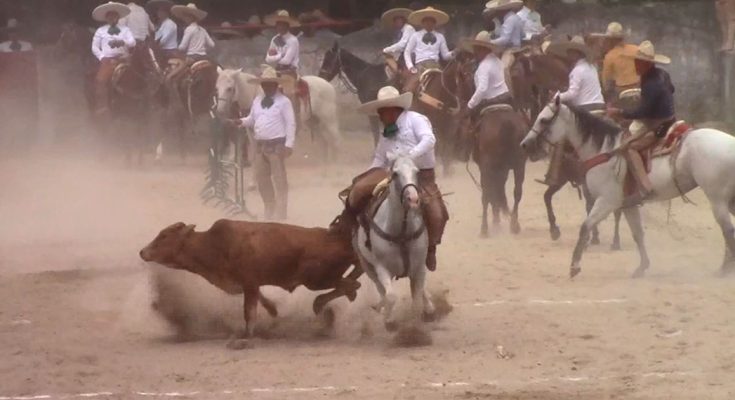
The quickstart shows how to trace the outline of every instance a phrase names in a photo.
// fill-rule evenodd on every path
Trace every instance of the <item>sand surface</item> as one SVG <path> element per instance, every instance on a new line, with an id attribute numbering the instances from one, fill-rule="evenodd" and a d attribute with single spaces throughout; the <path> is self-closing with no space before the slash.
<path id="1" fill-rule="evenodd" d="M 583 261 L 583 273 L 573 281 L 568 280 L 568 266 L 584 206 L 573 189 L 563 189 L 556 199 L 557 216 L 564 236 L 557 242 L 550 241 L 542 197 L 543 187 L 532 180 L 543 175 L 545 164 L 530 164 L 521 211 L 522 234 L 511 236 L 507 222 L 487 239 L 479 239 L 479 193 L 461 166 L 439 184 L 448 196 L 451 218 L 439 256 L 439 269 L 427 279 L 432 291 L 445 293 L 454 309 L 445 319 L 427 326 L 434 344 L 417 348 L 397 348 L 370 305 L 378 299 L 371 282 L 364 281 L 356 303 L 336 302 L 336 331 L 324 338 L 320 320 L 310 313 L 313 294 L 301 289 L 292 294 L 268 287 L 265 291 L 276 299 L 282 316 L 274 320 L 261 312 L 260 330 L 266 338 L 253 339 L 253 349 L 228 350 L 225 336 L 213 334 L 186 341 L 179 340 L 168 324 L 152 311 L 151 272 L 157 269 L 138 260 L 137 252 L 163 227 L 180 220 L 205 229 L 223 213 L 201 204 L 197 196 L 204 179 L 195 159 L 182 166 L 174 159 L 162 165 L 128 169 L 114 159 L 101 164 L 83 157 L 57 155 L 36 159 L 3 161 L 0 172 L 0 398 L 72 398 L 311 399 L 331 397 L 349 399 L 727 399 L 735 398 L 735 280 L 717 277 L 723 251 L 722 238 L 700 191 L 691 196 L 697 207 L 674 201 L 669 212 L 667 204 L 647 206 L 643 211 L 652 266 L 646 279 L 629 280 L 638 259 L 627 226 L 622 227 L 623 251 L 610 251 L 611 220 L 601 226 L 603 245 L 591 247 Z M 327 168 L 297 155 L 290 162 L 290 223 L 326 226 L 341 208 L 335 194 L 368 163 L 370 142 L 351 140 L 340 164 Z M 194 275 L 175 271 L 181 303 L 203 328 L 214 322 L 232 327 L 240 323 L 240 298 L 226 296 Z M 261 214 L 262 206 L 255 192 L 247 197 L 251 210 Z M 407 281 L 399 281 L 402 305 L 408 302 Z"/>

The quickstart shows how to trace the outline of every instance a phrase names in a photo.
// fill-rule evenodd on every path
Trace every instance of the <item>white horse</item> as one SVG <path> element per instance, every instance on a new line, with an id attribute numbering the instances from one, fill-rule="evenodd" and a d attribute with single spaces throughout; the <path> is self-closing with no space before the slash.
<path id="1" fill-rule="evenodd" d="M 522 143 L 522 147 L 530 152 L 538 152 L 543 142 L 556 145 L 566 140 L 571 143 L 582 160 L 589 160 L 602 154 L 608 160 L 590 169 L 586 176 L 587 187 L 595 200 L 592 209 L 581 227 L 578 241 L 574 250 L 570 273 L 572 277 L 581 272 L 580 261 L 589 237 L 590 230 L 614 211 L 622 207 L 624 198 L 623 187 L 628 166 L 623 157 L 615 152 L 621 141 L 620 128 L 602 118 L 561 105 L 558 95 L 539 115 L 533 127 Z M 730 214 L 735 214 L 735 138 L 723 132 L 712 129 L 694 129 L 688 133 L 672 156 L 653 158 L 650 176 L 656 197 L 651 201 L 664 201 L 681 196 L 697 187 L 701 187 L 708 199 L 725 240 L 725 258 L 722 265 L 722 273 L 735 271 L 735 236 Z M 644 241 L 644 236 L 639 207 L 630 207 L 623 210 L 630 227 L 640 255 L 640 264 L 632 277 L 642 277 L 650 264 Z"/>
<path id="2" fill-rule="evenodd" d="M 354 245 L 363 270 L 374 283 L 381 297 L 380 305 L 383 309 L 385 326 L 390 330 L 396 329 L 397 325 L 392 313 L 397 299 L 392 284 L 394 278 L 409 276 L 415 318 L 422 314 L 426 318 L 430 318 L 434 313 L 435 309 L 425 289 L 426 269 L 425 261 L 428 249 L 428 236 L 421 211 L 417 177 L 418 169 L 410 158 L 401 156 L 393 157 L 392 174 L 386 189 L 387 197 L 377 206 L 377 210 L 367 211 L 368 230 L 361 226 L 354 238 Z"/>
<path id="3" fill-rule="evenodd" d="M 336 100 L 336 91 L 330 83 L 316 76 L 303 76 L 302 79 L 309 85 L 310 104 L 300 104 L 300 126 L 309 126 L 313 139 L 321 141 L 326 153 L 326 159 L 336 159 L 337 151 L 340 145 L 341 137 L 339 133 Z M 219 71 L 217 83 L 217 113 L 222 116 L 228 115 L 234 102 L 237 103 L 243 115 L 247 115 L 254 99 L 262 90 L 259 85 L 247 82 L 256 77 L 239 70 L 225 69 Z"/>

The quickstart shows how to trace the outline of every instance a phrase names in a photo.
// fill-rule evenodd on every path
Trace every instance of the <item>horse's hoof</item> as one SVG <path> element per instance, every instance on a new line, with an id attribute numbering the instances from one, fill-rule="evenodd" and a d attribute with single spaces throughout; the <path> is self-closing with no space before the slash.
<path id="1" fill-rule="evenodd" d="M 554 241 L 556 241 L 561 237 L 561 233 L 559 228 L 557 227 L 552 227 L 550 230 L 551 239 Z"/>
<path id="2" fill-rule="evenodd" d="M 633 279 L 638 279 L 644 277 L 647 268 L 640 268 L 639 266 L 639 268 L 635 270 L 631 277 Z"/>
<path id="3" fill-rule="evenodd" d="M 521 227 L 519 223 L 515 222 L 516 223 L 511 223 L 511 233 L 516 235 L 520 233 L 521 231 Z"/>
<path id="4" fill-rule="evenodd" d="M 621 244 L 618 242 L 613 242 L 610 248 L 613 251 L 620 251 L 621 249 Z"/>
<path id="5" fill-rule="evenodd" d="M 385 327 L 387 331 L 392 332 L 394 332 L 398 330 L 398 323 L 395 321 L 386 321 L 384 324 Z"/>
<path id="6" fill-rule="evenodd" d="M 735 266 L 732 262 L 722 266 L 721 270 L 720 268 L 719 276 L 723 278 L 732 275 L 735 271 Z"/>
<path id="7" fill-rule="evenodd" d="M 599 237 L 593 237 L 591 240 L 590 244 L 595 245 L 600 245 L 601 242 L 600 241 Z"/>
<path id="8" fill-rule="evenodd" d="M 239 350 L 250 349 L 255 348 L 253 344 L 250 340 L 246 339 L 232 339 L 227 343 L 226 347 L 231 350 Z"/>
<path id="9" fill-rule="evenodd" d="M 423 312 L 422 315 L 422 321 L 427 323 L 432 322 L 433 322 L 436 320 L 436 316 L 435 312 Z"/>
<path id="10" fill-rule="evenodd" d="M 482 229 L 480 234 L 480 238 L 484 239 L 489 238 L 489 234 L 487 228 L 483 229 Z"/>
<path id="11" fill-rule="evenodd" d="M 570 270 L 570 279 L 576 277 L 580 272 L 581 274 L 581 268 L 579 267 L 572 267 Z"/>
<path id="12" fill-rule="evenodd" d="M 320 295 L 314 300 L 313 305 L 313 311 L 315 315 L 319 315 L 323 311 L 325 307 L 328 302 L 321 296 L 325 295 Z"/>

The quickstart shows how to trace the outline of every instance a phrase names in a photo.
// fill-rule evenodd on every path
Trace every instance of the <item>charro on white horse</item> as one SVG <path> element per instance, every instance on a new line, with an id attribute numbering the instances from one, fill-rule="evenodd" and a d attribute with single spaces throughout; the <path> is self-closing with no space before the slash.
<path id="1" fill-rule="evenodd" d="M 338 126 L 336 91 L 333 86 L 325 80 L 316 76 L 303 76 L 302 78 L 309 88 L 309 104 L 303 101 L 300 102 L 300 127 L 308 126 L 314 139 L 322 142 L 326 155 L 325 160 L 335 160 L 341 139 Z M 217 111 L 220 116 L 228 115 L 234 102 L 237 103 L 243 115 L 247 115 L 253 100 L 261 90 L 259 85 L 247 82 L 255 76 L 240 70 L 224 69 L 219 71 L 216 87 L 217 91 Z"/>
<path id="2" fill-rule="evenodd" d="M 586 175 L 586 183 L 595 201 L 591 211 L 581 227 L 578 241 L 573 254 L 570 273 L 572 277 L 581 272 L 580 260 L 589 238 L 590 230 L 614 211 L 621 208 L 624 198 L 624 182 L 627 171 L 627 165 L 622 155 L 618 155 L 616 149 L 621 141 L 621 129 L 602 118 L 561 105 L 558 95 L 539 115 L 533 127 L 521 144 L 530 153 L 539 152 L 544 143 L 554 145 L 569 141 L 583 161 L 598 159 L 601 163 L 590 168 Z M 684 134 L 682 140 L 670 155 L 653 158 L 650 176 L 656 196 L 651 201 L 663 201 L 682 196 L 697 187 L 701 187 L 709 201 L 716 221 L 720 226 L 725 242 L 725 258 L 722 265 L 722 273 L 735 271 L 735 238 L 731 215 L 735 213 L 735 138 L 723 132 L 712 129 L 694 129 Z M 631 207 L 623 210 L 634 237 L 640 256 L 640 264 L 632 277 L 642 277 L 650 264 L 644 241 L 644 235 L 639 208 Z"/>
<path id="3" fill-rule="evenodd" d="M 367 228 L 361 225 L 354 237 L 354 245 L 364 271 L 375 284 L 380 295 L 386 329 L 392 330 L 397 327 L 393 312 L 397 300 L 392 281 L 397 278 L 407 276 L 410 280 L 414 317 L 422 316 L 427 320 L 433 316 L 435 309 L 425 289 L 425 284 L 427 269 L 425 262 L 428 250 L 428 234 L 421 210 L 417 175 L 419 170 L 411 159 L 405 156 L 389 155 L 392 160 L 391 176 L 385 184 L 377 186 L 387 191 L 384 197 L 377 195 L 378 203 L 368 208 L 366 219 Z"/>

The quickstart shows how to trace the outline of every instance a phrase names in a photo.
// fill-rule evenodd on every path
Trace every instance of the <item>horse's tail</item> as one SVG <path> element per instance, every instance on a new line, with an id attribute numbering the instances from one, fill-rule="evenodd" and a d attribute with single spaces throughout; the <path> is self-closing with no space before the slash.
<path id="1" fill-rule="evenodd" d="M 505 151 L 506 156 L 510 158 L 506 160 L 507 165 L 513 165 L 513 157 L 517 157 L 516 147 L 520 147 L 516 137 L 516 127 L 511 119 L 504 119 L 501 123 L 499 134 L 500 142 L 502 147 Z M 510 214 L 507 197 L 505 190 L 505 184 L 499 187 L 498 199 L 502 212 L 506 215 Z"/>

